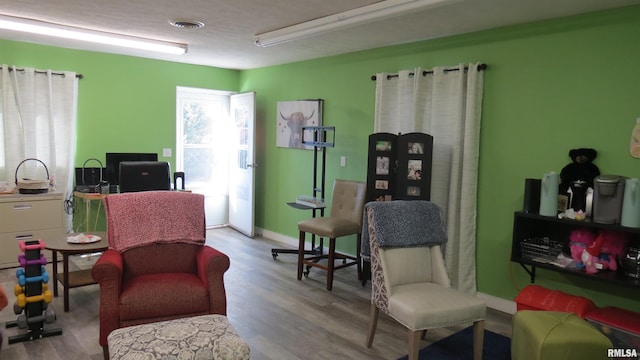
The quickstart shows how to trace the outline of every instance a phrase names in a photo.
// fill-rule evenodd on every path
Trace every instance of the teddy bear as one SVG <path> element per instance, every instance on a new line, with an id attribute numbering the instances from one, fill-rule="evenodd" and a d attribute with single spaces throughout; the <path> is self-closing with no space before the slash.
<path id="1" fill-rule="evenodd" d="M 569 241 L 570 239 L 569 245 L 571 256 L 577 269 L 584 269 L 585 266 L 582 260 L 582 255 L 585 250 L 593 243 L 596 238 L 596 233 L 590 229 L 586 228 L 577 228 L 570 232 Z"/>
<path id="2" fill-rule="evenodd" d="M 566 193 L 572 182 L 580 180 L 587 182 L 587 187 L 593 187 L 594 178 L 601 174 L 600 173 L 599 169 L 593 162 L 597 155 L 597 151 L 588 147 L 569 150 L 569 157 L 571 158 L 572 162 L 564 167 L 561 171 L 560 176 L 560 194 Z"/>
<path id="3" fill-rule="evenodd" d="M 626 235 L 620 232 L 611 230 L 601 230 L 591 245 L 584 250 L 582 256 L 582 262 L 584 263 L 585 271 L 590 274 L 594 274 L 601 270 L 609 270 L 616 271 L 618 259 L 622 258 L 628 242 Z"/>

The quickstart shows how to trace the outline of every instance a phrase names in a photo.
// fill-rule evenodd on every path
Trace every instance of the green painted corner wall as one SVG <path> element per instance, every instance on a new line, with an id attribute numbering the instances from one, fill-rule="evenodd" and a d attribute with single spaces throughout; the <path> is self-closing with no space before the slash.
<path id="1" fill-rule="evenodd" d="M 226 90 L 257 91 L 257 136 L 256 225 L 266 230 L 294 238 L 298 237 L 295 223 L 310 214 L 287 207 L 284 203 L 311 191 L 312 151 L 277 148 L 275 142 L 277 101 L 319 98 L 325 99 L 324 124 L 336 127 L 336 147 L 327 150 L 327 185 L 337 178 L 366 180 L 367 137 L 373 130 L 375 84 L 369 77 L 378 72 L 420 67 L 426 68 L 481 61 L 489 66 L 485 73 L 478 190 L 477 269 L 478 291 L 510 300 L 528 283 L 528 276 L 519 266 L 509 261 L 514 211 L 521 209 L 525 178 L 538 177 L 551 170 L 558 172 L 569 162 L 568 150 L 579 147 L 594 147 L 599 154 L 595 162 L 603 173 L 640 177 L 639 162 L 628 155 L 629 138 L 636 118 L 640 116 L 640 69 L 636 65 L 640 50 L 634 43 L 640 31 L 640 6 L 627 8 L 481 32 L 271 67 L 238 71 L 55 48 L 0 40 L 0 63 L 82 72 L 87 77 L 80 82 L 78 135 L 76 164 L 117 147 L 123 151 L 160 151 L 164 147 L 174 147 L 175 86 L 191 86 Z M 637 310 L 640 306 L 640 291 L 542 270 L 538 270 L 537 284 L 591 298 L 600 306 L 617 306 Z M 344 241 L 340 249 L 354 253 L 353 241 Z M 347 156 L 347 167 L 339 167 L 339 156 Z M 123 136 L 121 130 L 126 125 L 131 134 Z"/>

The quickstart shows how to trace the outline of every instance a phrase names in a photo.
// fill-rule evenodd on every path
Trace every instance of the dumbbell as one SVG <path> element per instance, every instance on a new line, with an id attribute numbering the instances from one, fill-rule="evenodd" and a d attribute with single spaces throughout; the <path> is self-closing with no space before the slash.
<path id="1" fill-rule="evenodd" d="M 44 323 L 47 319 L 46 320 L 46 316 L 42 315 L 32 316 L 28 318 L 24 315 L 20 315 L 17 319 L 17 324 L 18 328 L 23 329 L 27 329 L 28 325 L 35 324 L 40 324 Z M 55 318 L 55 313 L 54 316 Z"/>
<path id="2" fill-rule="evenodd" d="M 15 315 L 20 315 L 22 313 L 23 309 L 23 307 L 20 307 L 17 302 L 15 302 L 13 308 Z"/>
<path id="3" fill-rule="evenodd" d="M 47 265 L 47 260 L 46 258 L 42 253 L 40 258 L 38 259 L 27 260 L 25 255 L 21 253 L 18 257 L 19 263 L 21 267 L 25 267 L 28 265 Z"/>
<path id="4" fill-rule="evenodd" d="M 25 314 L 18 316 L 16 323 L 18 328 L 21 329 L 26 329 L 28 325 L 27 318 Z"/>
<path id="5" fill-rule="evenodd" d="M 47 271 L 46 271 L 44 266 L 42 266 L 41 273 L 41 275 L 39 276 L 26 277 L 24 273 L 24 269 L 20 268 L 16 271 L 16 275 L 18 279 L 18 284 L 23 287 L 28 283 L 33 283 L 37 282 L 48 283 L 49 279 L 49 277 Z"/>
<path id="6" fill-rule="evenodd" d="M 55 311 L 51 308 L 50 308 L 46 310 L 45 315 L 45 322 L 50 324 L 51 323 L 55 322 L 57 317 Z"/>
<path id="7" fill-rule="evenodd" d="M 28 297 L 23 294 L 19 294 L 17 297 L 17 305 L 23 308 L 25 307 L 27 303 L 31 303 L 38 302 L 42 301 L 46 303 L 50 303 L 52 301 L 53 297 L 51 291 L 47 290 L 45 290 L 42 294 L 38 295 L 30 296 Z"/>
<path id="8" fill-rule="evenodd" d="M 20 241 L 19 244 L 21 251 L 24 252 L 27 250 L 43 250 L 45 249 L 45 245 L 43 241 L 41 240 L 37 240 L 37 243 L 27 245 L 25 241 Z"/>

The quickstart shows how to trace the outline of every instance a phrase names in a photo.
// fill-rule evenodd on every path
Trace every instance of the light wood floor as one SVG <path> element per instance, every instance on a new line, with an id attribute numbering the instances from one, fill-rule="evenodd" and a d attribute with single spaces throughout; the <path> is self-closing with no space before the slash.
<path id="1" fill-rule="evenodd" d="M 281 244 L 262 238 L 250 239 L 227 227 L 208 231 L 207 243 L 227 254 L 231 260 L 231 266 L 225 277 L 228 305 L 228 318 L 240 335 L 250 344 L 252 360 L 267 359 L 279 360 L 296 359 L 396 359 L 407 354 L 407 331 L 402 327 L 381 313 L 373 346 L 370 350 L 364 346 L 368 323 L 370 304 L 370 282 L 364 288 L 357 279 L 355 266 L 335 272 L 333 291 L 329 292 L 325 289 L 326 274 L 318 269 L 312 269 L 309 277 L 299 282 L 296 278 L 296 254 L 280 254 L 275 261 L 271 255 L 271 247 L 282 248 Z M 0 359 L 5 360 L 40 359 L 55 360 L 82 359 L 102 360 L 102 351 L 98 343 L 98 326 L 99 286 L 93 285 L 70 290 L 70 312 L 63 312 L 62 297 L 55 298 L 52 304 L 57 313 L 57 322 L 44 328 L 61 327 L 63 335 L 8 345 L 7 338 L 23 332 L 16 328 L 4 329 L 4 323 L 17 319 L 12 308 L 14 300 L 15 269 L 0 270 L 0 282 L 10 299 L 10 305 L 0 312 L 0 321 L 4 335 Z M 486 329 L 511 337 L 511 315 L 489 310 Z M 425 346 L 462 328 L 462 327 L 430 330 L 421 346 Z M 92 260 L 76 258 L 74 262 L 80 267 L 91 267 Z"/>

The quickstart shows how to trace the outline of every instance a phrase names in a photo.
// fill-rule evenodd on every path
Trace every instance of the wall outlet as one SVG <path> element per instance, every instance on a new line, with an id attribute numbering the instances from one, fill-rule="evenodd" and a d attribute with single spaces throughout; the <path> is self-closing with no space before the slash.
<path id="1" fill-rule="evenodd" d="M 171 157 L 172 155 L 172 149 L 170 148 L 163 148 L 162 155 L 164 157 Z"/>
<path id="2" fill-rule="evenodd" d="M 346 167 L 346 156 L 341 156 L 340 159 L 340 166 L 342 167 Z"/>

